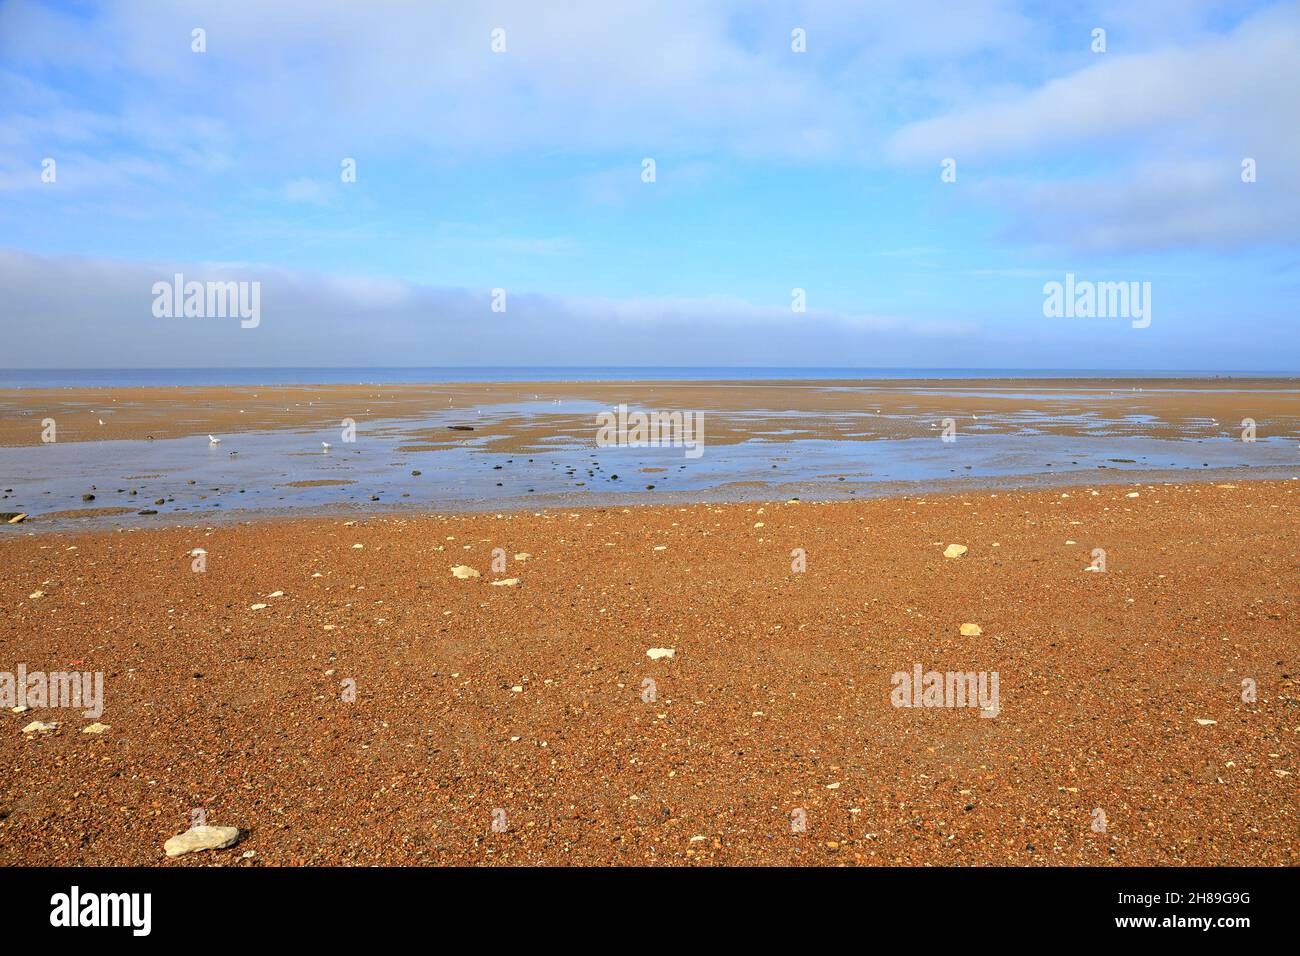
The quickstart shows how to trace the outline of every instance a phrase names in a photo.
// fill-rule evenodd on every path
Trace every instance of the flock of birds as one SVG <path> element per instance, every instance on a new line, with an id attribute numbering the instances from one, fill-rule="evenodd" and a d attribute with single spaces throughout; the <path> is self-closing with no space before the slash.
<path id="1" fill-rule="evenodd" d="M 209 434 L 208 437 L 210 446 L 214 447 L 221 444 L 221 439 Z M 323 451 L 327 451 L 332 447 L 331 443 L 325 441 L 321 441 L 321 444 Z M 232 456 L 238 453 L 235 451 L 229 452 Z M 102 419 L 99 424 L 103 424 Z"/>

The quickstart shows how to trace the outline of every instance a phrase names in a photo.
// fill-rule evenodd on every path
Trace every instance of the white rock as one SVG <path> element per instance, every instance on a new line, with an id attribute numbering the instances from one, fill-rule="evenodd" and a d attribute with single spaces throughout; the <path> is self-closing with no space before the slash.
<path id="1" fill-rule="evenodd" d="M 960 634 L 964 637 L 977 637 L 982 635 L 982 628 L 977 623 L 962 623 L 960 626 Z"/>
<path id="2" fill-rule="evenodd" d="M 522 562 L 529 560 L 532 556 L 530 553 L 525 552 L 521 552 L 513 555 L 513 559 L 517 561 Z"/>
<path id="3" fill-rule="evenodd" d="M 463 579 L 476 578 L 480 576 L 479 572 L 471 567 L 463 565 L 451 566 L 451 572 L 457 579 Z"/>
<path id="4" fill-rule="evenodd" d="M 968 550 L 966 546 L 959 544 L 949 544 L 945 549 L 943 553 L 945 558 L 956 558 L 965 554 Z"/>
<path id="5" fill-rule="evenodd" d="M 489 582 L 494 586 L 506 586 L 510 587 L 517 586 L 520 582 L 520 578 L 508 578 L 506 579 L 502 579 Z"/>
<path id="6" fill-rule="evenodd" d="M 1197 718 L 1196 721 L 1199 725 L 1204 726 L 1213 725 L 1217 724 L 1217 721 L 1210 719 L 1205 719 Z"/>
<path id="7" fill-rule="evenodd" d="M 101 734 L 110 728 L 110 725 L 97 722 L 83 728 L 81 733 L 96 734 Z"/>
<path id="8" fill-rule="evenodd" d="M 259 610 L 264 609 L 269 606 L 264 603 L 255 603 L 250 606 L 250 610 L 256 611 Z"/>
<path id="9" fill-rule="evenodd" d="M 166 841 L 164 849 L 168 857 L 175 857 L 198 851 L 213 849 L 223 849 L 231 846 L 238 840 L 239 830 L 234 827 L 198 826 L 191 829 Z"/>
<path id="10" fill-rule="evenodd" d="M 33 721 L 23 728 L 22 733 L 47 732 L 58 728 L 58 722 L 45 723 L 40 721 Z"/>
<path id="11" fill-rule="evenodd" d="M 650 648 L 646 653 L 649 658 L 653 660 L 658 660 L 664 658 L 673 658 L 675 654 L 675 649 L 671 648 Z"/>

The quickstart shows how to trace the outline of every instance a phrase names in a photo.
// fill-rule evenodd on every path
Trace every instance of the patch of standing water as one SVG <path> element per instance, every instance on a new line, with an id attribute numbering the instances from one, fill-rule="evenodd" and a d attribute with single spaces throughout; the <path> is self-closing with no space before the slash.
<path id="1" fill-rule="evenodd" d="M 805 497 L 838 498 L 871 494 L 905 483 L 920 491 L 955 481 L 1009 484 L 1030 477 L 1077 483 L 1121 480 L 1125 472 L 1163 472 L 1176 479 L 1248 467 L 1252 477 L 1289 477 L 1300 473 L 1300 457 L 1293 442 L 1277 439 L 1248 443 L 1226 437 L 1186 440 L 1041 434 L 960 434 L 954 443 L 938 437 L 860 441 L 808 439 L 709 444 L 693 459 L 680 447 L 596 447 L 590 443 L 561 439 L 524 452 L 494 452 L 472 433 L 450 432 L 459 443 L 446 448 L 410 450 L 410 422 L 367 425 L 355 442 L 342 442 L 336 430 L 287 430 L 239 433 L 214 446 L 203 437 L 149 441 L 83 442 L 0 448 L 0 486 L 7 490 L 0 511 L 25 511 L 37 520 L 42 513 L 125 508 L 129 513 L 42 521 L 40 529 L 209 520 L 224 513 L 246 519 L 260 513 L 308 514 L 336 510 L 418 509 L 424 511 L 532 509 L 557 505 L 652 503 L 662 501 L 778 498 L 794 491 Z"/>

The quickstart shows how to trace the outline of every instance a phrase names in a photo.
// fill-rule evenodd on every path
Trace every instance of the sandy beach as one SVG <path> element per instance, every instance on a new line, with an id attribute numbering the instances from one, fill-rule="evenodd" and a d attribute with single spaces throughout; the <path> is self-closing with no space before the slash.
<path id="1" fill-rule="evenodd" d="M 8 534 L 0 538 L 0 670 L 103 672 L 103 715 L 52 708 L 0 713 L 0 864 L 280 865 L 423 864 L 1296 865 L 1300 860 L 1296 595 L 1300 593 L 1299 482 L 1232 481 L 908 496 L 823 504 L 811 501 L 298 519 L 83 533 Z M 998 674 L 996 716 L 974 707 L 894 706 L 894 676 L 914 669 Z M 241 829 L 236 846 L 168 860 L 162 844 L 188 827 L 197 808 L 211 824 Z"/>
<path id="2" fill-rule="evenodd" d="M 1300 845 L 1300 188 L 1300 98 L 1300 6 L 1294 2 L 1098 4 L 660 3 L 151 3 L 0 2 L 0 614 L 0 899 L 0 918 L 25 942 L 46 934 L 180 941 L 218 920 L 275 943 L 377 946 L 451 899 L 450 925 L 496 927 L 560 913 L 552 894 L 469 882 L 582 880 L 581 915 L 702 912 L 697 900 L 613 889 L 628 868 L 654 880 L 755 879 L 783 912 L 863 915 L 875 938 L 1070 941 L 1288 931 Z"/>

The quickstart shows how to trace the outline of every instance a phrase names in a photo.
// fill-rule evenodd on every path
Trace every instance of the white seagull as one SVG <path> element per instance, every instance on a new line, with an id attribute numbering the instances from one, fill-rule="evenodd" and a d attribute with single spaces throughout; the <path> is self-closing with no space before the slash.
<path id="1" fill-rule="evenodd" d="M 102 419 L 98 419 L 98 423 L 101 427 L 102 426 L 105 424 Z"/>
<path id="2" fill-rule="evenodd" d="M 221 443 L 221 439 L 215 437 L 209 434 L 209 440 L 211 445 L 216 445 Z"/>
<path id="3" fill-rule="evenodd" d="M 322 441 L 321 443 L 323 450 L 327 450 L 332 447 L 329 442 Z"/>

